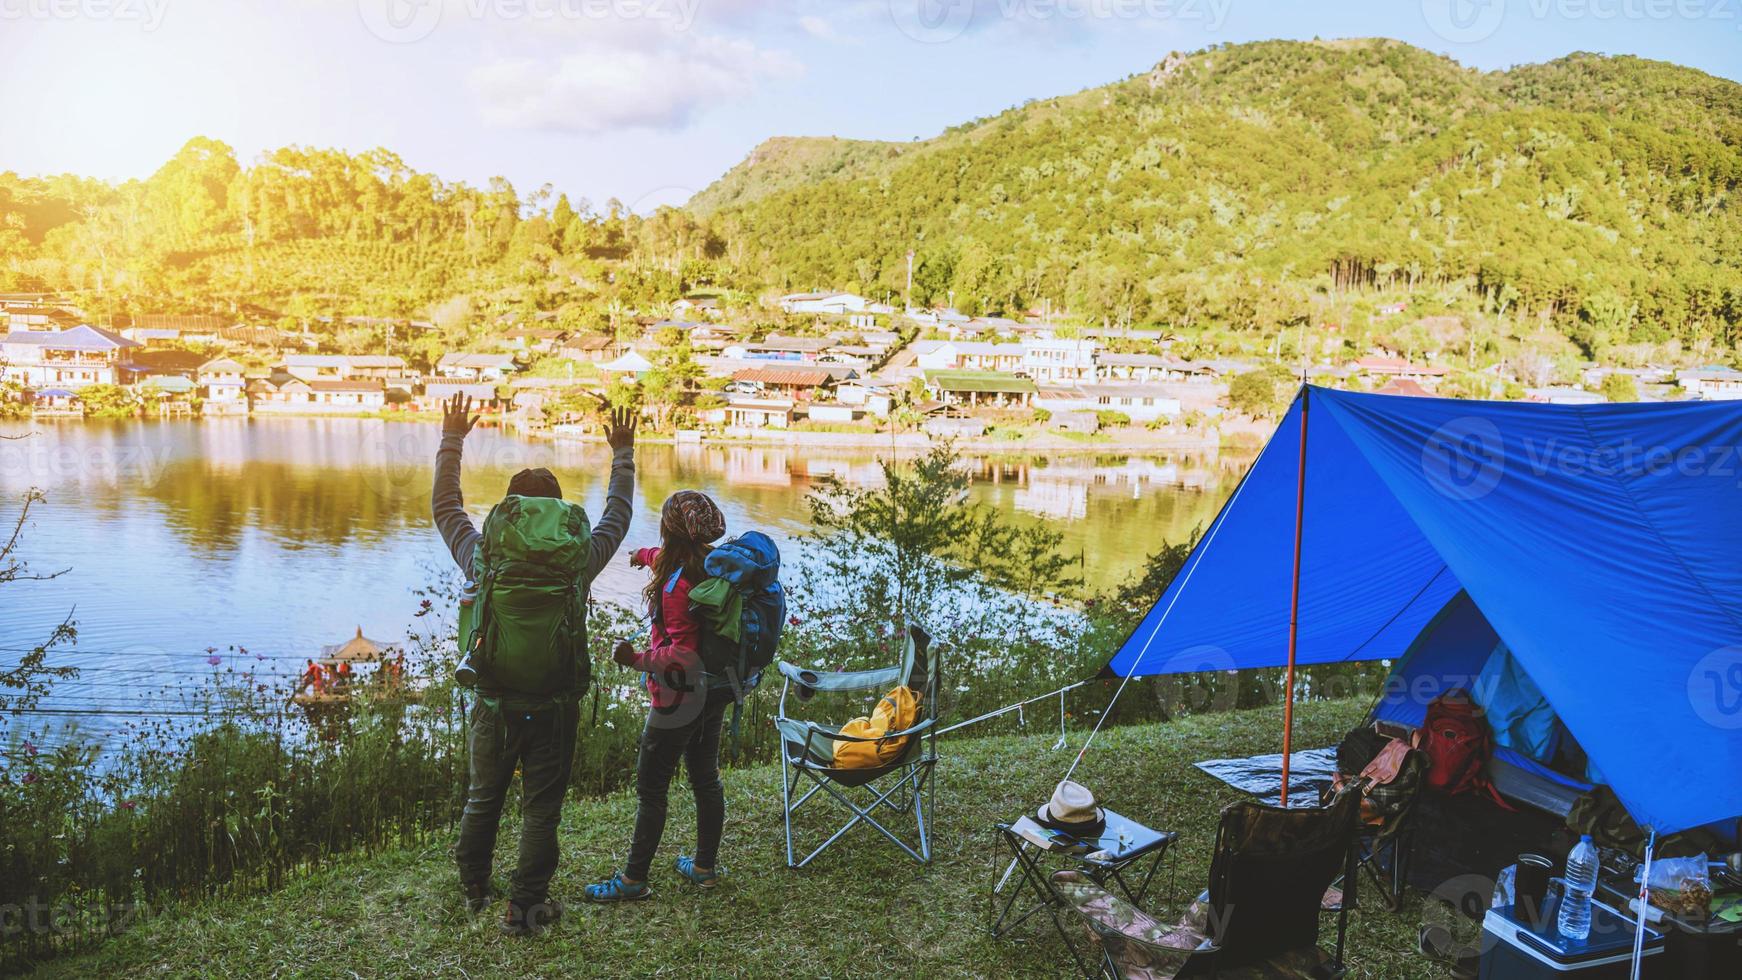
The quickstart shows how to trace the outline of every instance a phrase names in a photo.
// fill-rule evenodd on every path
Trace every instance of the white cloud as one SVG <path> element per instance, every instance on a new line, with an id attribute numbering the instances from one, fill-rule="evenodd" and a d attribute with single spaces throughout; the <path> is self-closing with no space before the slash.
<path id="1" fill-rule="evenodd" d="M 839 37 L 833 26 L 828 20 L 822 17 L 813 15 L 807 15 L 799 18 L 799 25 L 805 32 L 813 37 L 824 40 L 833 40 Z"/>
<path id="2" fill-rule="evenodd" d="M 502 58 L 474 69 L 467 78 L 487 122 L 503 127 L 589 133 L 628 128 L 678 129 L 709 107 L 749 96 L 762 81 L 794 78 L 803 74 L 804 66 L 784 52 L 762 49 L 747 41 L 669 32 L 657 45 L 585 42 L 559 56 Z"/>

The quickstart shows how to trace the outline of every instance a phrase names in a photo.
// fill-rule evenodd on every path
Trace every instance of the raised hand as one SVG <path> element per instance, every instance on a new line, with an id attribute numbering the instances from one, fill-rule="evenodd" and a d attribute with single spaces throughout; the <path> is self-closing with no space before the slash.
<path id="1" fill-rule="evenodd" d="M 469 395 L 456 393 L 450 400 L 444 403 L 443 428 L 443 435 L 453 435 L 466 436 L 476 424 L 481 416 L 471 414 L 472 400 Z"/>
<path id="2" fill-rule="evenodd" d="M 600 398 L 600 408 L 607 413 L 607 421 L 605 427 L 605 435 L 607 443 L 614 451 L 633 446 L 639 417 L 638 411 L 632 407 L 620 408 L 611 408 L 606 400 Z"/>

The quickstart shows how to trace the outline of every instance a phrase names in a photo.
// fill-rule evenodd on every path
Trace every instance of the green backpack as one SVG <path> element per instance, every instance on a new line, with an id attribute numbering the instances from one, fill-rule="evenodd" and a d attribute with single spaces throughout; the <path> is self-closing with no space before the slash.
<path id="1" fill-rule="evenodd" d="M 514 708 L 530 708 L 577 699 L 590 683 L 591 664 L 587 648 L 584 570 L 588 557 L 591 532 L 584 508 L 558 499 L 509 495 L 490 511 L 475 549 L 473 577 L 478 589 L 469 658 L 477 674 L 477 688 Z"/>

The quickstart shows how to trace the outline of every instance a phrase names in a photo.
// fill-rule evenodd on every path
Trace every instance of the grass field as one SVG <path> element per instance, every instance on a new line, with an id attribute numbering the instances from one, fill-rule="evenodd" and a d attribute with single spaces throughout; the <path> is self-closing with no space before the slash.
<path id="1" fill-rule="evenodd" d="M 864 827 L 800 872 L 784 867 L 777 769 L 757 768 L 726 773 L 729 815 L 722 857 L 732 877 L 713 893 L 683 887 L 668 862 L 693 843 L 693 809 L 680 775 L 674 787 L 671 822 L 655 868 L 653 900 L 620 907 L 587 907 L 578 902 L 583 884 L 611 873 L 625 854 L 635 806 L 632 793 L 569 803 L 561 830 L 562 860 L 552 894 L 570 905 L 567 916 L 548 933 L 530 940 L 499 936 L 494 915 L 472 920 L 464 914 L 444 845 L 344 861 L 271 896 L 168 910 L 89 954 L 45 963 L 41 976 L 310 976 L 314 977 L 509 976 L 1062 976 L 1071 973 L 1068 953 L 1039 917 L 1032 932 L 997 941 L 986 936 L 988 893 L 996 871 L 990 825 L 1032 810 L 1045 800 L 1085 735 L 1073 731 L 1069 747 L 1053 751 L 1057 732 L 945 740 L 933 864 L 921 869 Z M 1241 795 L 1190 767 L 1194 760 L 1276 750 L 1280 712 L 1274 708 L 1104 731 L 1077 775 L 1114 808 L 1157 827 L 1181 831 L 1174 893 L 1150 904 L 1169 916 L 1204 884 L 1217 812 Z M 1352 917 L 1348 958 L 1352 977 L 1443 978 L 1447 971 L 1414 953 L 1419 899 L 1394 916 L 1375 900 Z M 1361 716 L 1365 703 L 1336 702 L 1306 706 L 1296 718 L 1300 746 L 1331 744 Z M 497 855 L 511 862 L 516 834 L 506 825 Z M 1168 891 L 1165 865 L 1156 891 Z"/>

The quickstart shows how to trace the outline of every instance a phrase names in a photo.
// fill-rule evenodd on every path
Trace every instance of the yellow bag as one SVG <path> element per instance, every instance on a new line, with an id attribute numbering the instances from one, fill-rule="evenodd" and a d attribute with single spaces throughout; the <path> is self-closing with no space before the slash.
<path id="1" fill-rule="evenodd" d="M 834 766 L 838 768 L 873 768 L 891 764 L 900 758 L 906 747 L 907 737 L 883 738 L 887 733 L 902 731 L 916 724 L 919 698 L 909 687 L 901 686 L 895 688 L 880 700 L 870 717 L 857 717 L 843 726 L 839 734 L 862 738 L 874 738 L 878 741 L 859 742 L 835 741 L 833 754 Z"/>

